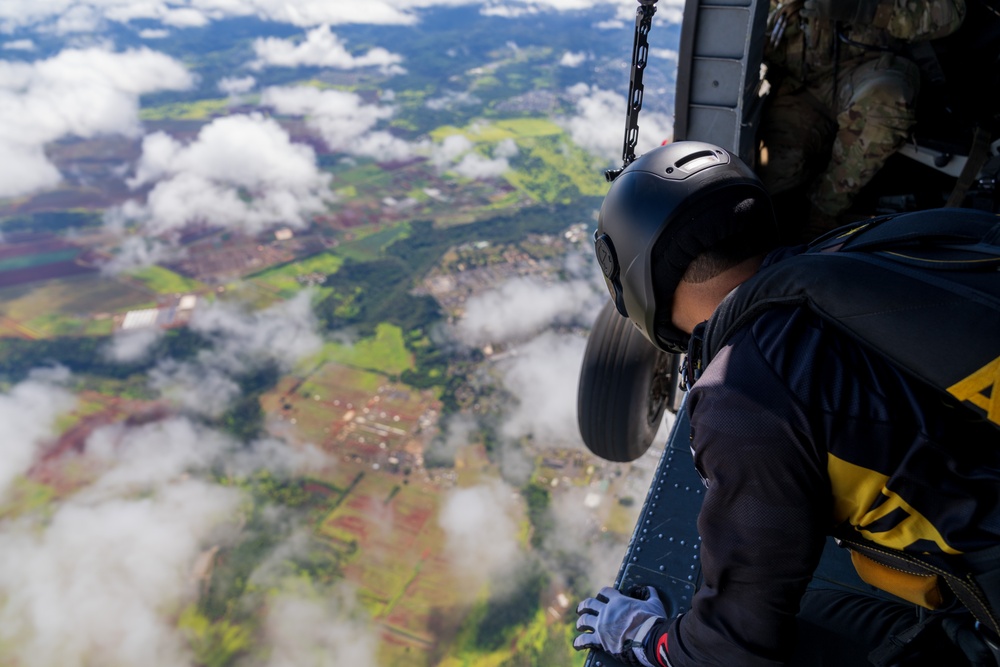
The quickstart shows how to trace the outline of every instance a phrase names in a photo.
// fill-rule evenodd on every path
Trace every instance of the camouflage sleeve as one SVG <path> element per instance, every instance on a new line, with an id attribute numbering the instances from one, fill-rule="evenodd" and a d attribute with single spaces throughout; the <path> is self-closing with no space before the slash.
<path id="1" fill-rule="evenodd" d="M 875 25 L 883 25 L 892 37 L 908 41 L 918 41 L 935 39 L 947 36 L 956 31 L 961 25 L 966 13 L 965 0 L 892 0 L 882 5 L 876 15 Z"/>

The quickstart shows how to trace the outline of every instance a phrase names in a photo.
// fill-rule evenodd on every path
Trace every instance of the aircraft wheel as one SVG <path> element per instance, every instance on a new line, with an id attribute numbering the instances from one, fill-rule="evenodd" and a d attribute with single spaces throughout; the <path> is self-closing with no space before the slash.
<path id="1" fill-rule="evenodd" d="M 580 377 L 578 396 L 578 422 L 583 441 L 592 453 L 609 461 L 626 462 L 636 460 L 649 448 L 658 429 L 668 402 L 671 360 L 672 355 L 659 350 L 646 340 L 630 321 L 619 314 L 612 302 L 608 301 L 599 313 L 589 336 Z"/>

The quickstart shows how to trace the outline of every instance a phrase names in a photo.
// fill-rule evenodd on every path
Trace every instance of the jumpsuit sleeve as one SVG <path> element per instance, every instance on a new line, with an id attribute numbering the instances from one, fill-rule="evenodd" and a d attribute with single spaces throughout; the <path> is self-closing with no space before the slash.
<path id="1" fill-rule="evenodd" d="M 825 450 L 812 441 L 807 409 L 782 374 L 798 373 L 792 385 L 801 386 L 815 352 L 808 340 L 789 346 L 777 316 L 767 315 L 739 334 L 718 354 L 692 389 L 688 403 L 691 419 L 693 460 L 707 488 L 699 520 L 703 580 L 688 613 L 673 620 L 669 630 L 669 658 L 671 666 L 705 665 L 758 667 L 782 665 L 795 646 L 795 617 L 802 594 L 820 558 L 832 514 Z"/>
<path id="2" fill-rule="evenodd" d="M 892 37 L 907 41 L 919 41 L 937 39 L 950 35 L 960 27 L 964 19 L 966 11 L 965 0 L 891 0 L 885 15 L 888 21 L 885 28 Z"/>

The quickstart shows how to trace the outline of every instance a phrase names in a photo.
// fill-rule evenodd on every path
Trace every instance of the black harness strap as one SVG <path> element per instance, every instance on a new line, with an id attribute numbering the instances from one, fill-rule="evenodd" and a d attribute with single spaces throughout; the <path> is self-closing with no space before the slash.
<path id="1" fill-rule="evenodd" d="M 874 350 L 909 375 L 945 393 L 956 386 L 973 387 L 970 396 L 957 399 L 1000 429 L 1000 396 L 993 406 L 987 388 L 959 383 L 990 371 L 993 363 L 1000 365 L 1000 246 L 995 241 L 998 234 L 998 218 L 992 214 L 965 209 L 939 209 L 879 219 L 838 229 L 814 241 L 807 251 L 767 267 L 729 294 L 706 324 L 701 344 L 700 365 L 703 369 L 736 331 L 753 321 L 765 310 L 779 306 L 806 307 L 869 349 Z M 1000 370 L 995 381 L 1000 386 Z"/>

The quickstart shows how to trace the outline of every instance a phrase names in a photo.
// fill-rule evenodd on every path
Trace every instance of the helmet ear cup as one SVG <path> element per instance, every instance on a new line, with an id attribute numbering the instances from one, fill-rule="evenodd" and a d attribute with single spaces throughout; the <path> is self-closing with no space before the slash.
<path id="1" fill-rule="evenodd" d="M 622 316 L 627 318 L 628 314 L 624 301 L 623 289 L 620 277 L 620 266 L 615 252 L 613 243 L 607 234 L 603 234 L 598 237 L 595 231 L 595 251 L 600 266 L 604 275 L 617 310 Z"/>

